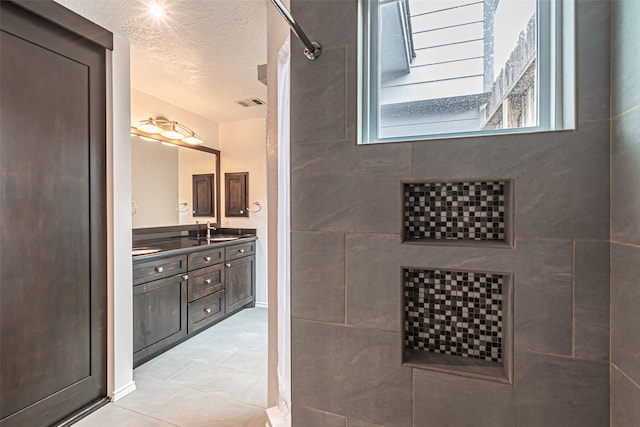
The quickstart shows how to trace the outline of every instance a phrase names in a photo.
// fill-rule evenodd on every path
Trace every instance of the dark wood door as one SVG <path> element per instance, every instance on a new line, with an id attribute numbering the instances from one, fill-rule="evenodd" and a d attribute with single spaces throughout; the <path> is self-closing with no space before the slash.
<path id="1" fill-rule="evenodd" d="M 226 263 L 225 279 L 226 281 L 226 294 L 227 314 L 235 311 L 250 303 L 255 301 L 255 256 L 251 256 L 233 260 Z"/>
<path id="2" fill-rule="evenodd" d="M 210 217 L 214 216 L 215 206 L 214 181 L 215 177 L 214 174 L 197 174 L 192 176 L 193 210 L 193 216 L 203 216 Z"/>
<path id="3" fill-rule="evenodd" d="M 106 104 L 105 50 L 99 46 L 10 2 L 2 1 L 0 7 L 0 121 L 0 427 L 46 426 L 64 419 L 83 408 L 106 397 L 106 180 L 105 176 Z M 39 10 L 45 2 L 31 2 Z"/>
<path id="4" fill-rule="evenodd" d="M 225 173 L 225 217 L 249 217 L 248 206 L 248 172 L 242 172 L 240 173 Z"/>

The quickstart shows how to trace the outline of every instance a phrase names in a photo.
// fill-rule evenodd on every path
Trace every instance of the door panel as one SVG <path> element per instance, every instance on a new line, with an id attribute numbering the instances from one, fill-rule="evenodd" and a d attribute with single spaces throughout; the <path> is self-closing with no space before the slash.
<path id="1" fill-rule="evenodd" d="M 106 332 L 105 123 L 105 73 L 104 50 L 92 44 L 78 41 L 78 37 L 41 18 L 34 17 L 11 3 L 2 2 L 0 26 L 0 110 L 2 125 L 0 129 L 0 363 L 0 427 L 50 425 L 106 395 Z"/>

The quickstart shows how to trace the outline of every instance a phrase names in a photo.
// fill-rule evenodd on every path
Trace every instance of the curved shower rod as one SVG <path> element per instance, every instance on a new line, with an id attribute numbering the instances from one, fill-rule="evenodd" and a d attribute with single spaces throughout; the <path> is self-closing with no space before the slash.
<path id="1" fill-rule="evenodd" d="M 308 60 L 314 60 L 319 57 L 322 51 L 322 47 L 319 42 L 311 41 L 300 27 L 286 7 L 282 4 L 281 0 L 271 0 L 284 18 L 288 23 L 294 33 L 301 41 L 305 47 L 304 53 Z"/>

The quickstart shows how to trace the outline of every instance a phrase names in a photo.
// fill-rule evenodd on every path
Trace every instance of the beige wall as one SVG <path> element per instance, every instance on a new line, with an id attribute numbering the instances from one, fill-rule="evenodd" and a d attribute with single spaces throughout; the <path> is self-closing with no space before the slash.
<path id="1" fill-rule="evenodd" d="M 221 123 L 220 128 L 221 172 L 222 177 L 221 186 L 223 209 L 221 214 L 223 227 L 238 228 L 256 228 L 258 237 L 256 249 L 256 304 L 260 306 L 267 306 L 267 264 L 266 260 L 267 244 L 267 222 L 266 135 L 266 124 L 265 119 L 253 119 L 233 122 Z M 224 207 L 225 190 L 224 179 L 224 174 L 230 172 L 249 172 L 249 204 L 251 212 L 259 209 L 253 202 L 259 202 L 263 209 L 256 213 L 250 213 L 249 218 L 225 218 Z"/>
<path id="2" fill-rule="evenodd" d="M 131 152 L 132 166 L 131 170 L 132 182 L 132 199 L 135 203 L 135 212 L 132 216 L 132 227 L 136 228 L 164 226 L 178 223 L 178 212 L 175 208 L 177 203 L 178 187 L 178 147 L 164 145 L 154 141 L 147 141 L 132 135 L 131 140 Z"/>

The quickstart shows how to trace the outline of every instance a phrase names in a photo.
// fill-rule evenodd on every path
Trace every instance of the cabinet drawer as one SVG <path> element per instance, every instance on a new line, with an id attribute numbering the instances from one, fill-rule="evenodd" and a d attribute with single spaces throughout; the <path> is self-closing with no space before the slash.
<path id="1" fill-rule="evenodd" d="M 192 270 L 208 266 L 225 261 L 224 260 L 224 248 L 216 248 L 212 249 L 200 251 L 189 254 L 189 270 Z"/>
<path id="2" fill-rule="evenodd" d="M 133 267 L 133 285 L 159 279 L 182 273 L 187 271 L 187 257 L 183 255 L 158 259 L 150 261 L 134 262 Z"/>
<path id="3" fill-rule="evenodd" d="M 225 313 L 225 308 L 224 304 L 225 298 L 225 291 L 222 290 L 211 295 L 202 298 L 188 304 L 188 333 L 193 332 L 223 317 Z"/>
<path id="4" fill-rule="evenodd" d="M 188 290 L 188 301 L 190 302 L 221 290 L 224 288 L 224 264 L 221 263 L 213 266 L 200 269 L 189 273 Z"/>
<path id="5" fill-rule="evenodd" d="M 229 246 L 225 248 L 225 258 L 227 261 L 254 254 L 255 252 L 255 241 L 251 241 L 251 242 Z"/>

